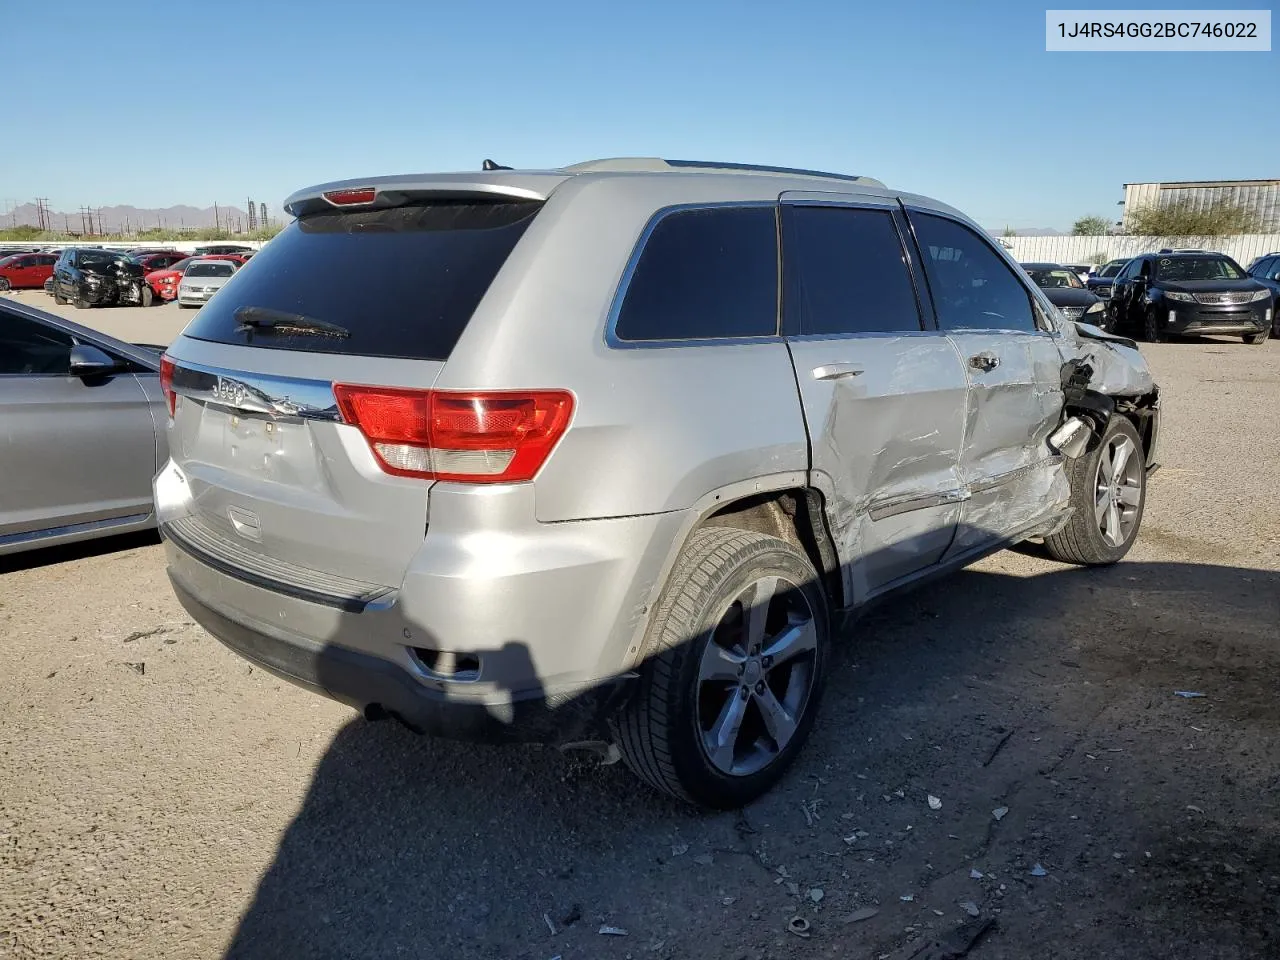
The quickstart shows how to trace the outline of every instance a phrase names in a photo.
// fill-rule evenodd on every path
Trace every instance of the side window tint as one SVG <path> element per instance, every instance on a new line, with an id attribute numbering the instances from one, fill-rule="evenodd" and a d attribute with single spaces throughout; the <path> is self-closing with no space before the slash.
<path id="1" fill-rule="evenodd" d="M 618 316 L 615 332 L 619 339 L 633 341 L 766 336 L 777 333 L 777 233 L 774 207 L 712 208 L 671 213 L 662 218 L 650 234 L 639 257 Z"/>
<path id="2" fill-rule="evenodd" d="M 68 334 L 7 311 L 0 311 L 0 375 L 13 375 L 68 374 L 72 339 Z"/>
<path id="3" fill-rule="evenodd" d="M 784 271 L 789 311 L 795 309 L 801 334 L 832 334 L 917 331 L 921 330 L 917 301 L 901 242 L 891 214 L 887 211 L 809 206 L 797 206 L 784 209 Z"/>
<path id="4" fill-rule="evenodd" d="M 925 261 L 940 327 L 944 330 L 1000 329 L 1032 332 L 1036 330 L 1029 292 L 995 251 L 971 229 L 948 219 L 917 213 L 912 218 Z"/>

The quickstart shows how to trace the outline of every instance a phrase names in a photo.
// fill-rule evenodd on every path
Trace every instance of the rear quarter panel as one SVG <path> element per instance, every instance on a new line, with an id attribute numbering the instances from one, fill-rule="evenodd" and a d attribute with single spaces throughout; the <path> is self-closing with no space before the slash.
<path id="1" fill-rule="evenodd" d="M 688 509 L 711 490 L 749 478 L 808 469 L 807 437 L 789 354 L 781 339 L 705 346 L 617 347 L 605 343 L 606 322 L 627 263 L 647 222 L 658 208 L 684 203 L 777 200 L 778 184 L 762 184 L 753 196 L 739 184 L 725 185 L 699 177 L 630 178 L 623 176 L 569 181 L 554 192 L 491 286 L 436 384 L 445 389 L 568 388 L 576 396 L 572 425 L 536 479 L 536 516 L 542 521 L 616 517 Z"/>

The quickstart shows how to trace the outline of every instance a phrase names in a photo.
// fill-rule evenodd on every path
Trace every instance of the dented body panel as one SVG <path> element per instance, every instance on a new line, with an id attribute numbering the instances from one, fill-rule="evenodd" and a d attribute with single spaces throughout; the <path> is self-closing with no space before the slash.
<path id="1" fill-rule="evenodd" d="M 962 487 L 958 464 L 964 436 L 967 385 L 957 352 L 947 338 L 935 332 L 914 335 L 792 339 L 790 346 L 810 437 L 812 470 L 815 485 L 827 489 L 827 518 L 845 573 L 846 595 L 859 599 L 937 562 L 950 546 L 959 516 Z"/>

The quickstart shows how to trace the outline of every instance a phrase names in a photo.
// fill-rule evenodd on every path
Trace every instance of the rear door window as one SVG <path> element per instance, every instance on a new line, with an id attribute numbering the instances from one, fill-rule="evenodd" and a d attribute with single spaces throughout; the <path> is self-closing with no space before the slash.
<path id="1" fill-rule="evenodd" d="M 883 210 L 814 206 L 784 206 L 784 267 L 788 329 L 797 329 L 802 335 L 828 335 L 920 331 L 921 327 L 915 292 L 902 243 L 891 213 Z"/>
<path id="2" fill-rule="evenodd" d="M 774 206 L 716 207 L 668 213 L 659 220 L 645 243 L 624 296 L 615 327 L 617 338 L 627 341 L 676 340 L 770 336 L 777 334 L 778 308 L 778 266 L 776 214 Z"/>
<path id="3" fill-rule="evenodd" d="M 445 361 L 494 278 L 542 204 L 530 201 L 456 200 L 376 210 L 323 212 L 298 219 L 264 247 L 246 268 L 237 272 L 185 330 L 184 336 L 216 342 L 276 349 Z M 273 325 L 243 323 L 240 319 L 250 314 L 277 318 Z M 281 317 L 304 318 L 295 325 L 279 322 Z M 346 330 L 345 336 L 317 331 Z"/>

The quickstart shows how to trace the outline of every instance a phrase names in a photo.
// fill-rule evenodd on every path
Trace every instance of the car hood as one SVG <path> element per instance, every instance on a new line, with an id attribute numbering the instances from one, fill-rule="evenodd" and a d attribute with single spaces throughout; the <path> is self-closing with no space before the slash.
<path id="1" fill-rule="evenodd" d="M 1217 279 L 1211 280 L 1168 282 L 1156 280 L 1155 286 L 1162 290 L 1192 293 L 1248 292 L 1265 289 L 1264 285 L 1250 277 L 1238 280 Z"/>
<path id="2" fill-rule="evenodd" d="M 1087 290 L 1083 289 L 1067 287 L 1058 287 L 1054 288 L 1041 288 L 1044 295 L 1057 307 L 1088 307 L 1097 302 L 1099 298 Z"/>
<path id="3" fill-rule="evenodd" d="M 1066 338 L 1073 346 L 1064 345 L 1063 353 L 1087 362 L 1092 372 L 1089 382 L 1090 389 L 1112 396 L 1141 396 L 1149 393 L 1156 387 L 1146 361 L 1133 340 L 1108 333 L 1093 325 L 1077 321 L 1068 325 Z"/>
<path id="4" fill-rule="evenodd" d="M 1086 285 L 1090 287 L 1101 285 L 1113 285 L 1116 279 L 1115 275 L 1105 277 L 1093 275 L 1087 278 Z"/>
<path id="5" fill-rule="evenodd" d="M 115 261 L 108 263 L 96 263 L 83 265 L 80 269 L 84 273 L 100 276 L 114 276 L 119 271 L 129 275 L 142 276 L 143 270 L 140 264 L 129 261 L 122 262 Z"/>

